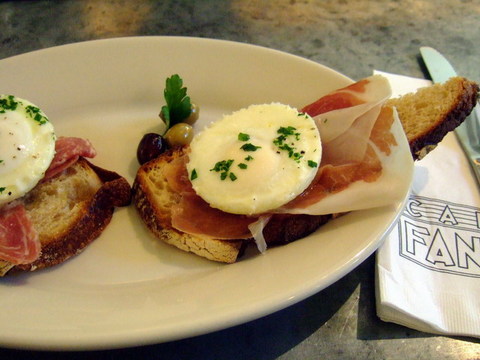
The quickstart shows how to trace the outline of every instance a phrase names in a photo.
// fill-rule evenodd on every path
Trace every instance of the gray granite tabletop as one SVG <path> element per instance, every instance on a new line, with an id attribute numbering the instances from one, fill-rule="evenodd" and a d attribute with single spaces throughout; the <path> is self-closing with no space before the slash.
<path id="1" fill-rule="evenodd" d="M 223 39 L 259 45 L 295 54 L 328 66 L 354 79 L 370 75 L 373 69 L 417 77 L 428 76 L 419 58 L 419 47 L 424 45 L 435 47 L 449 58 L 461 75 L 480 83 L 480 26 L 480 0 L 275 0 L 167 0 L 163 1 L 115 0 L 65 0 L 61 1 L 0 1 L 0 59 L 48 47 L 97 39 L 129 36 L 160 35 L 190 36 Z M 0 357 L 4 359 L 51 358 L 89 358 L 226 359 L 480 359 L 480 345 L 478 339 L 433 335 L 382 321 L 376 316 L 374 283 L 375 261 L 373 254 L 354 270 L 322 291 L 285 309 L 247 323 L 205 335 L 165 343 L 111 350 L 78 352 L 41 352 L 17 349 L 0 349 Z"/>

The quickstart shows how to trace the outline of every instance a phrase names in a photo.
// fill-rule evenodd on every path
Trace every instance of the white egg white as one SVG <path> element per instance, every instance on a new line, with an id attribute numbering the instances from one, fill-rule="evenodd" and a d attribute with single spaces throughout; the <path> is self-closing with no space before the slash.
<path id="1" fill-rule="evenodd" d="M 253 105 L 223 117 L 198 134 L 192 141 L 187 168 L 193 187 L 197 194 L 213 207 L 230 213 L 250 215 L 262 213 L 278 208 L 293 199 L 306 189 L 315 176 L 322 154 L 320 135 L 313 119 L 289 106 L 277 103 Z"/>
<path id="2" fill-rule="evenodd" d="M 55 154 L 55 135 L 53 126 L 45 115 L 37 106 L 26 100 L 10 95 L 0 95 L 0 206 L 23 196 L 35 186 L 43 177 Z"/>

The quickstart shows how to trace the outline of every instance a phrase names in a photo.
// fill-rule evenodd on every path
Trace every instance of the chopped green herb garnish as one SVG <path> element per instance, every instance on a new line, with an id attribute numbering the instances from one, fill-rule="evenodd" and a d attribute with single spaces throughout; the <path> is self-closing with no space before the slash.
<path id="1" fill-rule="evenodd" d="M 286 140 L 286 136 L 282 135 L 279 136 L 273 140 L 274 145 L 279 146 L 283 145 L 284 141 Z"/>
<path id="2" fill-rule="evenodd" d="M 0 163 L 3 163 L 4 160 L 0 160 Z"/>
<path id="3" fill-rule="evenodd" d="M 279 149 L 279 150 L 283 150 L 288 152 L 290 158 L 292 158 L 296 161 L 298 161 L 300 157 L 301 158 L 300 154 L 299 154 L 295 152 L 295 148 L 285 143 L 286 139 L 287 141 L 287 136 L 293 135 L 296 134 L 292 131 L 296 129 L 292 127 L 290 127 L 286 128 L 282 127 L 277 130 L 277 133 L 280 133 L 281 135 L 274 139 L 273 142 Z"/>
<path id="4" fill-rule="evenodd" d="M 4 113 L 7 111 L 15 111 L 19 106 L 23 106 L 28 116 L 35 121 L 39 123 L 39 125 L 43 125 L 49 121 L 48 119 L 38 107 L 31 105 L 24 106 L 24 104 L 20 101 L 15 100 L 15 96 L 11 95 L 8 95 L 0 98 L 0 113 Z"/>
<path id="5" fill-rule="evenodd" d="M 254 159 L 251 155 L 249 155 L 243 159 L 246 161 L 250 161 Z"/>
<path id="6" fill-rule="evenodd" d="M 1 98 L 0 101 L 0 113 L 4 113 L 8 110 L 15 111 L 18 105 L 18 103 L 13 95 L 9 95 L 4 98 Z"/>
<path id="7" fill-rule="evenodd" d="M 225 180 L 229 175 L 231 180 L 232 179 L 230 171 L 230 168 L 234 161 L 235 160 L 231 159 L 229 160 L 223 160 L 216 163 L 214 167 L 209 171 L 213 171 L 221 173 L 220 174 L 220 178 L 221 180 Z"/>
<path id="8" fill-rule="evenodd" d="M 191 181 L 195 180 L 198 176 L 196 169 L 193 169 L 191 173 L 190 179 Z"/>
<path id="9" fill-rule="evenodd" d="M 291 158 L 297 162 L 303 157 L 300 153 L 294 151 L 295 149 L 286 144 L 280 146 L 279 149 L 287 151 L 290 158 Z"/>
<path id="10" fill-rule="evenodd" d="M 27 113 L 33 120 L 38 122 L 41 126 L 42 125 L 48 122 L 48 118 L 44 115 L 42 114 L 41 110 L 37 107 L 29 105 L 25 107 L 25 109 Z"/>
<path id="11" fill-rule="evenodd" d="M 297 162 L 303 157 L 304 151 L 298 152 L 294 146 L 293 141 L 289 146 L 286 142 L 289 136 L 294 136 L 297 142 L 300 138 L 300 133 L 295 131 L 297 129 L 291 126 L 287 127 L 280 127 L 277 131 L 278 134 L 281 134 L 273 140 L 273 144 L 277 146 L 279 150 L 283 150 L 288 152 L 288 156 Z"/>
<path id="12" fill-rule="evenodd" d="M 237 178 L 234 173 L 231 172 L 229 175 L 229 177 L 231 181 L 235 181 Z"/>
<path id="13" fill-rule="evenodd" d="M 248 165 L 244 163 L 240 163 L 239 165 L 238 163 L 238 167 L 241 169 L 247 169 Z"/>
<path id="14" fill-rule="evenodd" d="M 0 194 L 7 188 L 5 187 L 0 187 Z"/>
<path id="15" fill-rule="evenodd" d="M 192 107 L 190 98 L 187 94 L 187 88 L 183 86 L 183 81 L 177 73 L 166 79 L 166 83 L 164 91 L 164 97 L 167 104 L 161 108 L 161 117 L 164 119 L 167 131 L 173 125 L 181 122 L 190 116 Z"/>
<path id="16" fill-rule="evenodd" d="M 285 137 L 292 135 L 294 135 L 296 140 L 298 141 L 300 136 L 300 133 L 294 131 L 297 129 L 291 126 L 287 126 L 289 127 L 280 127 L 277 131 L 277 133 L 282 135 Z"/>
<path id="17" fill-rule="evenodd" d="M 223 160 L 216 163 L 215 165 L 210 171 L 220 172 L 221 171 L 227 171 L 231 168 L 230 167 L 234 160 L 232 159 L 230 160 Z"/>
<path id="18" fill-rule="evenodd" d="M 317 162 L 310 160 L 308 160 L 308 166 L 314 168 L 318 167 L 318 166 Z"/>
<path id="19" fill-rule="evenodd" d="M 239 133 L 238 136 L 238 140 L 243 141 L 248 141 L 250 138 L 251 137 L 247 134 L 243 133 Z"/>
<path id="20" fill-rule="evenodd" d="M 255 151 L 260 148 L 261 148 L 260 146 L 256 146 L 250 143 L 247 143 L 242 146 L 241 147 L 242 150 L 251 152 Z"/>

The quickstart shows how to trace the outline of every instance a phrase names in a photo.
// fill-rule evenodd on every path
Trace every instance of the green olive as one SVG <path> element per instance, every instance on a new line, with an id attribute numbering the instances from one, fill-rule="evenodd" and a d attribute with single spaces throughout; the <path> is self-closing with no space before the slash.
<path id="1" fill-rule="evenodd" d="M 192 103 L 191 106 L 191 112 L 188 118 L 186 118 L 183 122 L 188 123 L 186 124 L 192 125 L 198 120 L 199 116 L 200 109 L 199 108 L 195 103 Z"/>
<path id="2" fill-rule="evenodd" d="M 167 142 L 170 146 L 181 146 L 186 145 L 190 143 L 193 137 L 193 128 L 191 125 L 184 123 L 178 123 L 170 128 L 166 133 L 164 137 Z"/>

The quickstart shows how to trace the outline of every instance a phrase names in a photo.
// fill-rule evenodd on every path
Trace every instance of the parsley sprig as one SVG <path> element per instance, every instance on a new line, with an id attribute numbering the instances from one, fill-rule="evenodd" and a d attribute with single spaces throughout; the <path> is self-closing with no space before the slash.
<path id="1" fill-rule="evenodd" d="M 166 83 L 164 91 L 164 96 L 166 103 L 161 109 L 160 117 L 164 120 L 166 127 L 165 132 L 172 126 L 183 121 L 184 120 L 189 117 L 192 107 L 190 98 L 187 94 L 187 88 L 183 86 L 183 79 L 177 74 L 175 74 L 166 79 Z"/>

